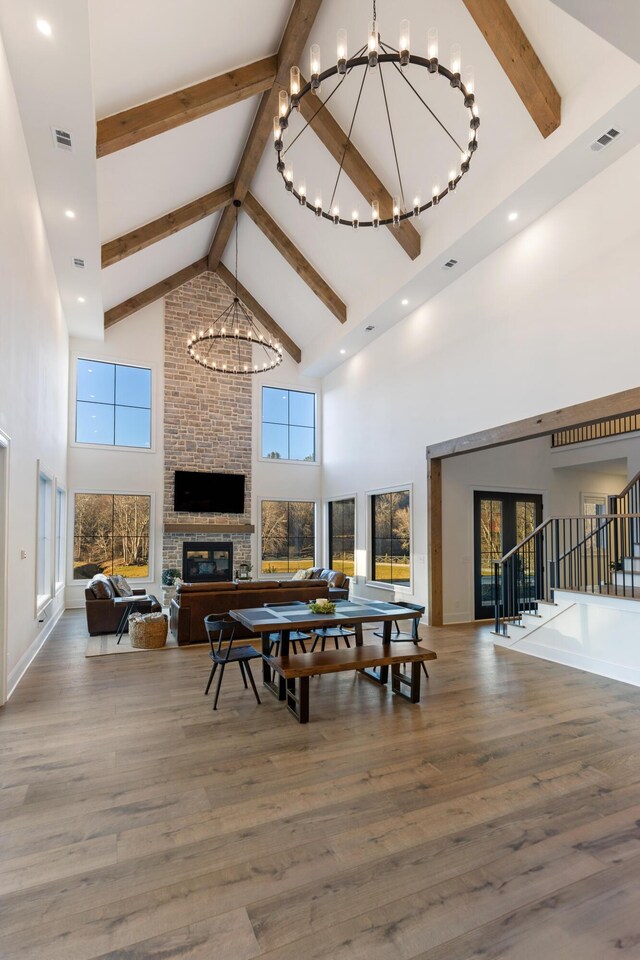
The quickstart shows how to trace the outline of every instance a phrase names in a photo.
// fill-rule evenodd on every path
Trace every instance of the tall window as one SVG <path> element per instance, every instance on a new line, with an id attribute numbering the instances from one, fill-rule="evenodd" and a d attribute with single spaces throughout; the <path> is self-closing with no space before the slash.
<path id="1" fill-rule="evenodd" d="M 290 573 L 313 566 L 315 557 L 315 503 L 304 501 L 285 501 L 263 500 L 261 506 L 261 573 Z"/>
<path id="2" fill-rule="evenodd" d="M 39 609 L 51 596 L 52 582 L 51 570 L 52 558 L 52 479 L 44 473 L 40 471 L 38 483 L 37 522 L 37 556 L 36 560 L 37 590 L 37 605 Z"/>
<path id="3" fill-rule="evenodd" d="M 76 442 L 104 445 L 144 448 L 151 448 L 151 371 L 146 368 L 78 359 L 77 365 L 76 416 Z"/>
<path id="4" fill-rule="evenodd" d="M 316 461 L 316 447 L 315 394 L 311 393 L 270 387 L 262 387 L 262 457 L 269 459 L 280 459 L 298 461 Z"/>
<path id="5" fill-rule="evenodd" d="M 329 568 L 342 572 L 348 576 L 353 576 L 355 571 L 355 499 L 351 498 L 342 500 L 330 501 L 328 505 L 329 561 Z"/>
<path id="6" fill-rule="evenodd" d="M 372 554 L 372 580 L 395 585 L 410 585 L 411 557 L 410 491 L 405 490 L 371 495 L 371 524 L 373 549 Z"/>
<path id="7" fill-rule="evenodd" d="M 147 578 L 149 574 L 149 540 L 151 497 L 145 495 L 78 493 L 75 497 L 74 510 L 74 552 L 73 577 L 77 580 L 87 579 L 98 573 L 109 575 L 120 574 L 128 578 Z"/>
<path id="8" fill-rule="evenodd" d="M 64 583 L 65 572 L 66 514 L 66 491 L 58 486 L 56 489 L 56 513 L 55 536 L 55 578 L 56 590 L 62 587 Z"/>

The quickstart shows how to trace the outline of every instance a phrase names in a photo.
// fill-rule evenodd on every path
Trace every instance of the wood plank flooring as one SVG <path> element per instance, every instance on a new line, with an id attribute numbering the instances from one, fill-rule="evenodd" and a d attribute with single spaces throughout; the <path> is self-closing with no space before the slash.
<path id="1" fill-rule="evenodd" d="M 494 647 L 486 627 L 462 626 L 420 630 L 426 645 L 437 652 L 421 704 L 414 707 L 352 673 L 314 678 L 311 723 L 301 727 L 266 691 L 259 707 L 234 670 L 227 671 L 217 714 L 203 692 L 209 669 L 205 646 L 86 659 L 84 614 L 68 611 L 0 717 L 0 959 L 5 960 L 252 960 L 543 960 L 599 960 L 640 957 L 640 689 Z"/>

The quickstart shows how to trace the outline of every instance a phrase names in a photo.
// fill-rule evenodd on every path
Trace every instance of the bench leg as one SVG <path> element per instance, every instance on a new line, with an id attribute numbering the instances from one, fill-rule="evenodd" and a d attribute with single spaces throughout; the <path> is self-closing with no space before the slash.
<path id="1" fill-rule="evenodd" d="M 420 661 L 411 662 L 411 669 L 410 678 L 403 674 L 401 670 L 402 664 L 396 664 L 392 665 L 392 689 L 394 693 L 408 700 L 412 703 L 420 703 L 421 663 Z M 410 692 L 407 694 L 404 689 L 405 685 L 410 687 Z"/>
<path id="2" fill-rule="evenodd" d="M 295 679 L 286 680 L 286 701 L 288 710 L 292 713 L 301 724 L 305 724 L 309 722 L 309 677 L 306 676 L 298 678 L 298 691 L 296 695 Z"/>

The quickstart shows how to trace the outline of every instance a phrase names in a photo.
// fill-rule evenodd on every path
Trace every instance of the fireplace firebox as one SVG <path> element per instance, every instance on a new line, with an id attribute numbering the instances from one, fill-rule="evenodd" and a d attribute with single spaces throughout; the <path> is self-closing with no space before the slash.
<path id="1" fill-rule="evenodd" d="M 233 544 L 229 542 L 196 542 L 183 542 L 183 554 L 182 579 L 186 582 L 192 583 L 224 581 L 231 581 L 233 568 Z"/>

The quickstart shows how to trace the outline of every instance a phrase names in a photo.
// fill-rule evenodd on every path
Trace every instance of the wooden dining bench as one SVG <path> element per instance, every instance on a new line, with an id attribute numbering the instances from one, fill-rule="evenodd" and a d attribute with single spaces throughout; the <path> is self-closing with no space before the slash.
<path id="1" fill-rule="evenodd" d="M 363 671 L 368 668 L 391 666 L 393 692 L 413 703 L 418 703 L 420 699 L 421 665 L 424 661 L 437 659 L 436 653 L 418 646 L 411 642 L 396 642 L 392 644 L 367 644 L 352 648 L 301 654 L 285 657 L 268 657 L 267 662 L 275 672 L 286 680 L 286 705 L 301 724 L 309 721 L 309 680 L 311 676 L 348 671 Z M 400 669 L 405 662 L 411 664 L 410 676 L 406 676 Z M 409 687 L 409 693 L 405 692 L 405 687 Z M 296 692 L 296 679 L 299 687 Z"/>

